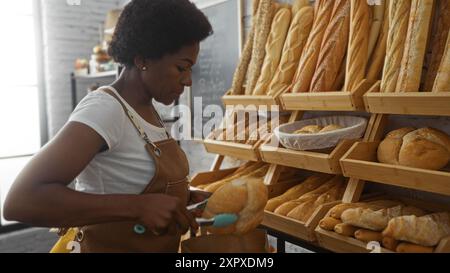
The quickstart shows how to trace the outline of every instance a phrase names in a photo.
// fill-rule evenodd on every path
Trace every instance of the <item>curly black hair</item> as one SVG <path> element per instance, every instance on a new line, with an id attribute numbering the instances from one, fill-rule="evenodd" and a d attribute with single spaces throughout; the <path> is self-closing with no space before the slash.
<path id="1" fill-rule="evenodd" d="M 156 60 L 161 58 L 167 54 L 171 54 L 175 53 L 183 47 L 199 42 L 205 39 L 213 33 L 212 27 L 207 18 L 195 5 L 188 0 L 134 0 L 126 5 L 120 16 L 108 50 L 108 54 L 113 57 L 115 61 L 126 66 L 133 66 L 135 57 L 140 56 L 147 59 Z"/>

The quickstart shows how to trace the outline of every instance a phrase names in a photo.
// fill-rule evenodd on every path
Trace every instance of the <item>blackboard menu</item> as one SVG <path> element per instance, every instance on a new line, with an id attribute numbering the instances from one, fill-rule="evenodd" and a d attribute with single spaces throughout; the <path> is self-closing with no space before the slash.
<path id="1" fill-rule="evenodd" d="M 199 6 L 208 18 L 213 28 L 214 34 L 200 44 L 200 50 L 197 63 L 193 68 L 192 77 L 191 98 L 192 128 L 195 136 L 202 136 L 198 129 L 203 128 L 199 125 L 195 133 L 194 128 L 194 124 L 203 124 L 212 118 L 200 116 L 193 113 L 199 113 L 200 109 L 195 109 L 201 97 L 202 103 L 202 112 L 209 105 L 216 105 L 224 109 L 221 98 L 231 86 L 234 73 L 239 60 L 240 45 L 241 41 L 240 37 L 241 33 L 240 24 L 240 0 L 228 0 L 226 1 L 217 1 L 209 6 L 203 7 Z"/>

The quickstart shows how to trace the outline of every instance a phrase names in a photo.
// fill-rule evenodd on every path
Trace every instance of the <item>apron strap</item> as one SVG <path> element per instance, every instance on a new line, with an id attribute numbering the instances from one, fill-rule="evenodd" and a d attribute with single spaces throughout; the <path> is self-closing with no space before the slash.
<path id="1" fill-rule="evenodd" d="M 146 133 L 142 128 L 138 122 L 135 117 L 130 111 L 128 108 L 118 96 L 112 90 L 107 87 L 104 87 L 99 89 L 99 90 L 104 92 L 110 95 L 116 99 L 121 105 L 124 111 L 129 119 L 132 123 L 135 128 L 138 132 L 141 138 L 148 144 L 152 146 L 154 150 L 156 155 L 159 156 L 161 153 L 160 149 L 151 141 Z M 157 115 L 159 121 L 161 122 L 159 115 Z M 167 132 L 166 130 L 166 134 L 168 134 Z"/>

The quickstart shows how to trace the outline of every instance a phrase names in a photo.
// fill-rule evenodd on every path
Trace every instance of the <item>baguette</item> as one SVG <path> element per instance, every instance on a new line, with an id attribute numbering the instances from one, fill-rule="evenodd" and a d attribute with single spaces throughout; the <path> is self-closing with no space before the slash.
<path id="1" fill-rule="evenodd" d="M 245 95 L 251 95 L 259 77 L 261 72 L 262 66 L 265 56 L 265 47 L 269 34 L 271 26 L 272 19 L 274 15 L 275 10 L 275 6 L 272 0 L 260 0 L 257 16 L 256 23 L 256 28 L 252 51 L 252 55 L 248 70 L 247 81 L 247 86 L 245 90 Z"/>
<path id="2" fill-rule="evenodd" d="M 395 239 L 425 246 L 434 246 L 438 244 L 442 238 L 450 236 L 450 213 L 446 212 L 435 213 L 419 217 L 412 215 L 397 217 L 389 221 L 387 228 L 383 232 L 383 236 L 391 237 Z"/>
<path id="3" fill-rule="evenodd" d="M 382 26 L 383 26 L 387 11 L 386 7 L 387 5 L 385 0 L 380 0 L 380 3 L 376 5 L 372 6 L 372 11 L 373 15 L 370 21 L 369 41 L 368 44 L 368 55 L 369 59 L 371 58 L 373 53 L 374 53 L 375 47 L 380 39 L 382 31 Z"/>
<path id="4" fill-rule="evenodd" d="M 344 59 L 348 43 L 350 23 L 350 2 L 346 0 L 336 0 L 331 17 L 330 23 L 329 23 L 325 32 L 320 51 L 316 69 L 311 84 L 311 92 L 320 92 L 333 91 L 332 88 L 335 82 L 335 80 L 339 72 L 340 67 Z"/>
<path id="5" fill-rule="evenodd" d="M 432 91 L 434 82 L 436 78 L 439 67 L 445 51 L 447 45 L 447 41 L 449 33 L 450 25 L 450 1 L 445 0 L 443 1 L 437 1 L 437 5 L 439 5 L 436 10 L 437 24 L 435 31 L 433 31 L 433 35 L 431 43 L 432 50 L 431 51 L 431 57 L 426 75 L 425 84 L 423 88 L 424 91 Z"/>
<path id="6" fill-rule="evenodd" d="M 276 73 L 269 87 L 269 94 L 274 95 L 291 83 L 297 68 L 298 62 L 303 51 L 312 27 L 314 16 L 312 7 L 308 6 L 301 9 L 295 16 L 290 27 L 288 35 L 284 47 L 281 61 Z"/>
<path id="7" fill-rule="evenodd" d="M 437 75 L 434 84 L 433 88 L 433 92 L 450 92 L 450 32 L 448 35 L 447 42 L 446 46 Z"/>
<path id="8" fill-rule="evenodd" d="M 310 5 L 309 0 L 295 0 L 293 4 L 292 5 L 291 9 L 293 17 L 295 17 L 299 11 L 305 7 L 309 7 Z"/>
<path id="9" fill-rule="evenodd" d="M 399 243 L 399 241 L 394 239 L 395 238 L 389 237 L 383 237 L 382 241 L 382 245 L 383 247 L 392 251 L 396 251 L 396 249 Z"/>
<path id="10" fill-rule="evenodd" d="M 381 231 L 387 227 L 390 220 L 396 217 L 404 215 L 415 215 L 420 216 L 425 214 L 425 212 L 417 208 L 411 207 L 399 206 L 385 209 L 377 210 L 373 210 L 370 208 L 359 208 L 349 209 L 343 212 L 341 217 L 342 223 L 347 223 L 357 227 L 363 228 L 375 231 Z"/>
<path id="11" fill-rule="evenodd" d="M 389 5 L 386 3 L 385 8 L 384 17 L 381 26 L 381 28 L 378 39 L 376 43 L 376 48 L 375 48 L 369 62 L 366 77 L 369 80 L 373 81 L 380 80 L 385 59 L 386 53 L 387 42 L 389 27 Z"/>
<path id="12" fill-rule="evenodd" d="M 316 10 L 313 26 L 303 51 L 295 74 L 293 80 L 292 92 L 308 92 L 310 89 L 311 82 L 316 68 L 322 42 L 327 27 L 333 10 L 334 2 L 326 0 L 320 0 L 316 1 Z"/>
<path id="13" fill-rule="evenodd" d="M 403 55 L 406 39 L 406 34 L 408 30 L 408 25 L 411 6 L 411 0 L 390 0 L 389 7 L 389 29 L 386 48 L 386 56 L 383 71 L 383 73 L 380 90 L 382 92 L 395 92 Z"/>
<path id="14" fill-rule="evenodd" d="M 406 243 L 403 242 L 398 245 L 396 249 L 396 252 L 403 253 L 432 253 L 434 252 L 434 248 L 432 247 L 428 247 L 414 244 Z"/>
<path id="15" fill-rule="evenodd" d="M 334 227 L 334 231 L 339 234 L 345 236 L 349 237 L 353 237 L 355 232 L 360 228 L 358 228 L 353 226 L 349 224 L 343 223 L 339 224 L 338 224 Z"/>
<path id="16" fill-rule="evenodd" d="M 341 219 L 341 216 L 344 211 L 348 209 L 360 207 L 367 207 L 370 205 L 367 203 L 343 203 L 338 205 L 337 205 L 330 210 L 330 216 L 337 219 Z"/>
<path id="17" fill-rule="evenodd" d="M 287 191 L 283 194 L 277 197 L 275 197 L 269 200 L 266 205 L 265 210 L 273 212 L 277 207 L 286 202 L 296 199 L 306 193 L 317 188 L 329 179 L 330 175 L 315 175 L 308 178 L 300 184 L 293 187 Z"/>
<path id="18" fill-rule="evenodd" d="M 349 91 L 353 91 L 364 78 L 368 60 L 369 32 L 369 18 L 370 12 L 368 4 L 366 0 L 351 0 L 350 35 L 349 40 L 347 61 L 346 70 L 345 90 Z"/>
<path id="19" fill-rule="evenodd" d="M 252 5 L 253 9 L 252 18 L 252 25 L 251 29 L 249 33 L 243 49 L 242 55 L 239 62 L 233 77 L 231 91 L 231 95 L 240 95 L 244 94 L 243 88 L 247 73 L 250 62 L 252 57 L 252 53 L 255 35 L 257 21 L 256 23 L 258 8 L 260 0 L 253 0 Z"/>
<path id="20" fill-rule="evenodd" d="M 431 22 L 434 0 L 413 0 L 411 10 L 406 42 L 405 49 L 402 60 L 402 63 L 396 88 L 396 92 L 418 92 L 419 90 L 426 49 Z"/>
<path id="21" fill-rule="evenodd" d="M 255 87 L 253 91 L 253 95 L 261 95 L 266 94 L 268 88 L 271 81 L 275 74 L 281 59 L 283 48 L 286 38 L 291 20 L 291 13 L 290 9 L 285 8 L 281 8 L 276 14 L 273 20 L 271 29 L 270 34 L 267 41 L 265 49 L 265 58 L 263 64 L 261 74 Z"/>
<path id="22" fill-rule="evenodd" d="M 331 217 L 326 217 L 319 222 L 319 227 L 325 230 L 332 231 L 334 230 L 335 226 L 342 223 L 342 221 L 338 219 Z"/>
<path id="23" fill-rule="evenodd" d="M 383 237 L 381 233 L 382 232 L 376 232 L 369 230 L 363 229 L 359 229 L 355 231 L 354 236 L 355 238 L 359 240 L 367 243 L 373 241 L 382 242 Z"/>

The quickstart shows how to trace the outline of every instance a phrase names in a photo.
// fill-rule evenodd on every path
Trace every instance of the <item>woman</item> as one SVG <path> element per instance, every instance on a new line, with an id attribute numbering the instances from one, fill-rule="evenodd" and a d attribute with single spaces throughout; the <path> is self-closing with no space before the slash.
<path id="1" fill-rule="evenodd" d="M 57 136 L 38 152 L 19 175 L 8 195 L 4 207 L 4 218 L 38 226 L 68 228 L 81 227 L 77 237 L 82 252 L 177 252 L 180 238 L 189 228 L 196 230 L 198 226 L 193 215 L 185 208 L 190 203 L 201 201 L 208 196 L 201 192 L 189 192 L 187 177 L 189 169 L 185 154 L 165 130 L 164 126 L 152 104 L 152 99 L 168 105 L 174 102 L 182 93 L 185 87 L 191 85 L 191 67 L 195 64 L 199 50 L 199 43 L 212 33 L 212 28 L 205 15 L 187 0 L 133 0 L 124 9 L 120 17 L 108 53 L 125 68 L 120 76 L 113 84 L 101 88 L 89 94 L 81 101 Z M 76 178 L 75 190 L 66 187 Z M 136 226 L 145 228 L 136 230 Z"/>

